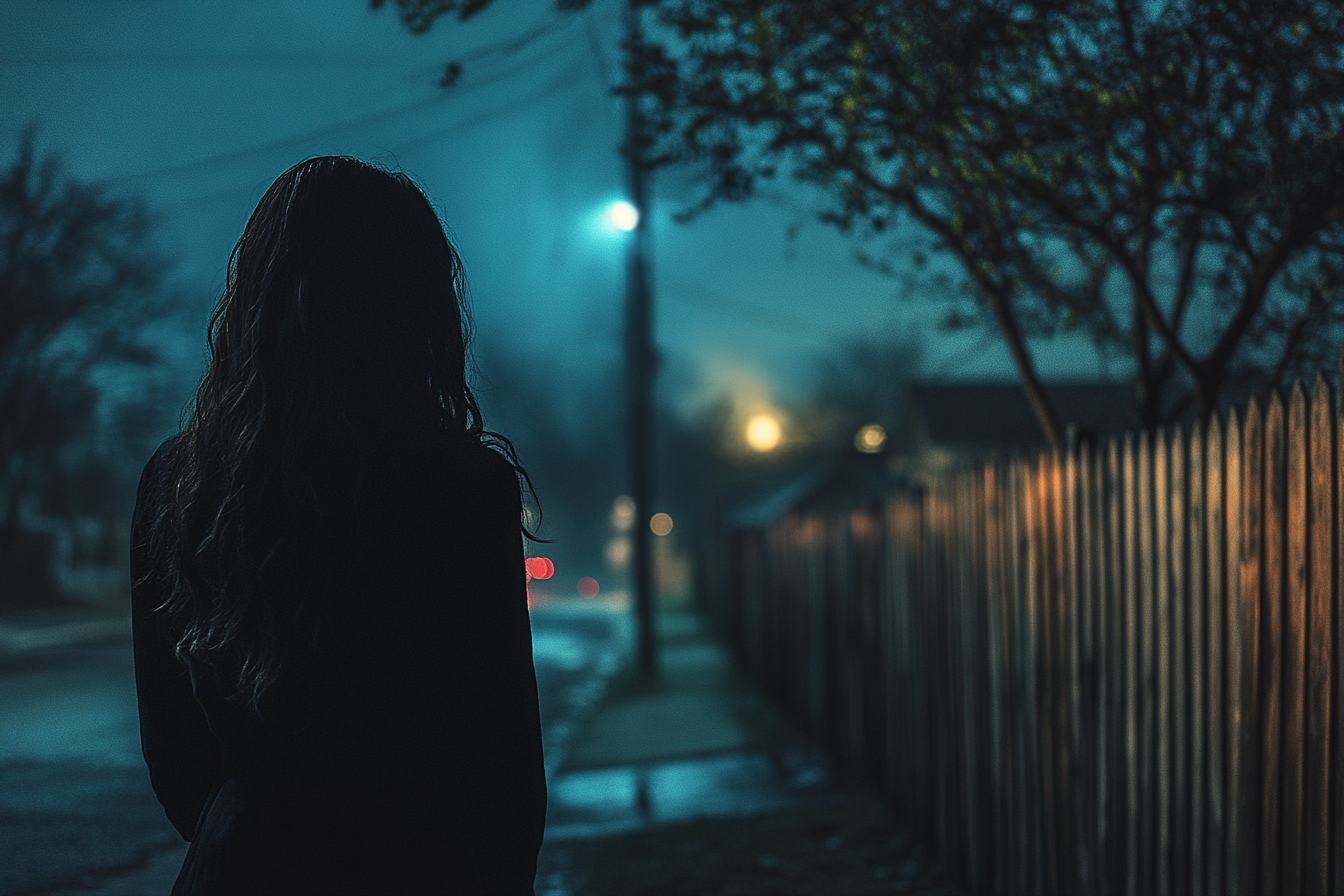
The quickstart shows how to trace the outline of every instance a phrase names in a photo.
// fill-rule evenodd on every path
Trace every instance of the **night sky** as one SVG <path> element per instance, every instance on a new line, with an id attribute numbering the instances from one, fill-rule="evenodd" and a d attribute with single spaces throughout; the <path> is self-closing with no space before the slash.
<path id="1" fill-rule="evenodd" d="M 562 16 L 541 0 L 500 3 L 465 26 L 446 18 L 427 37 L 410 36 L 390 10 L 374 13 L 361 1 L 253 3 L 225 2 L 8 2 L 0 6 L 0 150 L 9 159 L 23 126 L 36 121 L 41 147 L 61 152 L 79 177 L 109 180 L 116 190 L 143 194 L 163 216 L 162 239 L 182 259 L 177 274 L 205 311 L 222 281 L 226 258 L 256 200 L 278 172 L 311 154 L 348 153 L 403 167 L 436 199 L 468 265 L 480 338 L 516 352 L 545 354 L 569 376 L 618 361 L 623 274 L 621 235 L 603 223 L 603 208 L 622 195 L 623 175 L 617 156 L 623 109 L 606 87 L 619 72 L 620 3 L 600 0 L 584 16 Z M 783 402 L 805 385 L 811 360 L 855 334 L 907 333 L 926 344 L 925 372 L 942 376 L 1013 375 L 1003 351 L 974 337 L 935 338 L 928 298 L 858 265 L 846 240 L 811 219 L 812 198 L 788 183 L 745 207 L 724 208 L 684 226 L 669 219 L 693 195 L 686 175 L 660 175 L 655 209 L 657 340 L 665 356 L 663 394 L 682 407 L 714 393 L 752 388 Z M 1047 372 L 1095 377 L 1098 366 L 1083 353 L 1054 349 L 1041 358 Z M 463 61 L 466 75 L 448 92 L 435 84 L 448 59 Z M 182 351 L 198 363 L 200 345 Z"/>

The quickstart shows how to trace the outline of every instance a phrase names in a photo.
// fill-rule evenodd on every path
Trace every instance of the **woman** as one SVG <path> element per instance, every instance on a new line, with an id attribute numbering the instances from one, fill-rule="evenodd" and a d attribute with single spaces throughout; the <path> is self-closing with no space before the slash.
<path id="1" fill-rule="evenodd" d="M 153 786 L 173 825 L 192 843 L 173 893 L 531 893 L 544 822 L 545 784 L 523 565 L 519 468 L 507 441 L 487 432 L 466 378 L 468 329 L 460 262 L 426 196 L 408 179 L 348 157 L 305 160 L 282 175 L 262 198 L 231 257 L 227 286 L 210 322 L 210 361 L 183 431 L 160 447 L 142 476 L 135 514 L 132 559 L 134 647 L 143 750 Z"/>

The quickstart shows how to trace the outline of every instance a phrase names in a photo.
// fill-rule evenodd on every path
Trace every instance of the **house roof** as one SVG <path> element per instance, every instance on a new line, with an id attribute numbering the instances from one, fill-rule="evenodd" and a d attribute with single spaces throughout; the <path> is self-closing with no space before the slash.
<path id="1" fill-rule="evenodd" d="M 1046 441 L 1021 385 L 1015 382 L 983 382 L 929 383 L 913 383 L 905 391 L 903 425 L 920 428 L 922 439 L 929 443 L 951 447 L 994 445 L 1008 447 L 1045 445 Z M 1128 385 L 1079 382 L 1046 383 L 1046 389 L 1062 424 L 1101 435 L 1118 435 L 1134 427 L 1132 390 Z"/>
<path id="2" fill-rule="evenodd" d="M 898 483 L 887 471 L 880 457 L 855 455 L 813 467 L 774 487 L 759 494 L 755 500 L 740 504 L 730 513 L 729 524 L 736 528 L 766 528 L 794 509 L 805 514 L 842 511 L 864 506 L 881 499 L 893 491 Z"/>

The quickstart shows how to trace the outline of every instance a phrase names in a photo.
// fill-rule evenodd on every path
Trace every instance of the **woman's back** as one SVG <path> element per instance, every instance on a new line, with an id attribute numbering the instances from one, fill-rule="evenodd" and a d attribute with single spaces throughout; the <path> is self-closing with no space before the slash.
<path id="1" fill-rule="evenodd" d="M 381 254 L 359 263 L 362 282 L 377 295 L 342 295 L 322 277 L 283 272 L 285 228 L 299 228 L 303 178 L 356 179 L 367 201 L 381 192 L 419 208 L 404 183 L 344 160 L 314 160 L 311 173 L 299 165 L 274 186 L 254 217 L 279 215 L 278 236 L 250 221 L 215 326 L 215 357 L 198 397 L 192 426 L 160 448 L 143 475 L 134 520 L 132 603 L 142 739 L 152 783 L 170 818 L 192 845 L 175 892 L 530 892 L 544 820 L 545 785 L 523 566 L 519 480 L 516 464 L 488 445 L 462 374 L 460 311 L 433 312 L 438 279 L 399 274 L 379 293 Z M 429 345 L 423 373 L 406 368 L 379 384 L 396 399 L 359 394 L 346 379 L 325 380 L 302 364 L 304 351 L 329 367 L 351 343 L 329 314 L 373 298 L 432 309 L 407 314 L 411 328 L 381 348 Z M 229 351 L 246 326 L 256 331 L 254 358 Z M 361 317 L 399 327 L 396 307 L 363 309 Z M 246 270 L 266 271 L 250 307 Z M 266 265 L 249 256 L 245 244 L 265 248 Z"/>

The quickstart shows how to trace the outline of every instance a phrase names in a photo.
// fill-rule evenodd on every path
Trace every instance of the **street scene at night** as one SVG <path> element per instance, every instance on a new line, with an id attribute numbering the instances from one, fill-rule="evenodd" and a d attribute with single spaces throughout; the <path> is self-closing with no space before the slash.
<path id="1" fill-rule="evenodd" d="M 528 892 L 549 896 L 618 894 L 1321 893 L 1344 890 L 1344 9 L 1323 0 L 527 0 L 53 1 L 0 7 L 0 896 L 343 892 Z"/>

